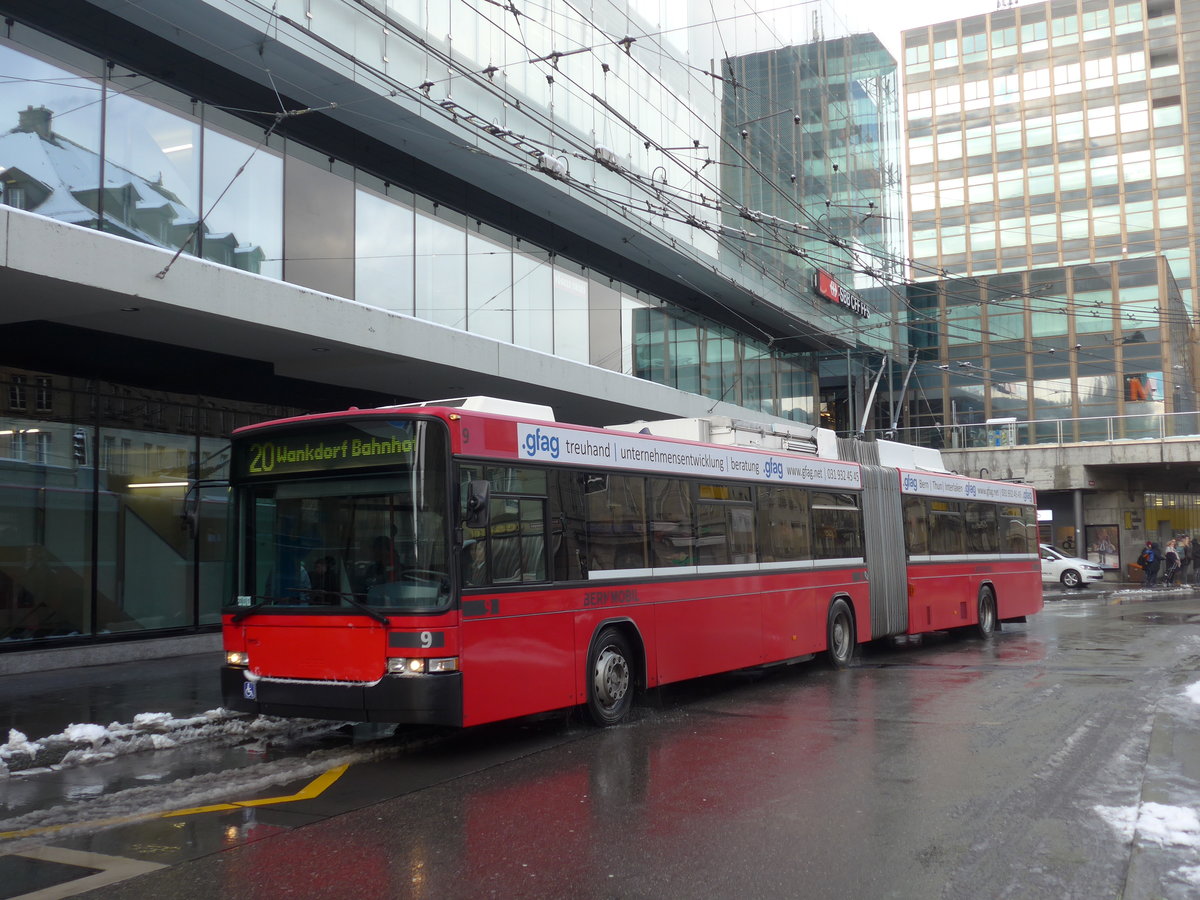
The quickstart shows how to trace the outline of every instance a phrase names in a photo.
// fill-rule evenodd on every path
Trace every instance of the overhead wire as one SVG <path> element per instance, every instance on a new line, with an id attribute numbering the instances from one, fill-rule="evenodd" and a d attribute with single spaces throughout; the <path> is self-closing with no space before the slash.
<path id="1" fill-rule="evenodd" d="M 747 236 L 742 239 L 746 243 L 763 247 L 769 249 L 779 249 L 778 245 L 773 246 L 769 243 L 769 239 L 751 240 Z M 903 327 L 907 327 L 907 323 L 903 320 L 896 319 L 888 324 L 897 325 Z M 675 198 L 679 201 L 687 203 L 696 203 L 697 201 L 691 198 L 681 197 Z M 279 96 L 277 87 L 274 84 L 274 80 L 268 71 L 268 77 L 272 83 L 272 88 L 275 92 L 277 97 Z M 715 191 L 719 191 L 719 187 L 709 182 L 702 182 Z M 727 234 L 722 237 L 732 240 L 736 239 L 736 235 Z M 946 274 L 944 271 L 940 272 L 934 270 L 932 274 L 940 274 L 944 276 Z M 664 211 L 662 218 L 670 218 L 670 214 Z M 555 134 L 560 134 L 562 132 L 554 131 Z M 1063 298 L 1063 303 L 1067 302 L 1066 298 Z M 544 57 L 543 60 L 547 59 L 550 57 Z M 660 194 L 665 192 L 660 190 Z M 683 167 L 686 171 L 686 166 Z M 980 302 L 987 302 L 985 300 Z M 905 282 L 907 285 L 909 282 Z"/>

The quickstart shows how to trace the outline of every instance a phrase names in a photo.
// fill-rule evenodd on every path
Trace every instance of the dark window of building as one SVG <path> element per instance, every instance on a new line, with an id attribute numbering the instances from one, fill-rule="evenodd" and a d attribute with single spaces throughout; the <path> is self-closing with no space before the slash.
<path id="1" fill-rule="evenodd" d="M 9 394 L 9 408 L 13 411 L 27 411 L 26 385 L 27 380 L 25 375 L 13 375 L 10 377 Z"/>

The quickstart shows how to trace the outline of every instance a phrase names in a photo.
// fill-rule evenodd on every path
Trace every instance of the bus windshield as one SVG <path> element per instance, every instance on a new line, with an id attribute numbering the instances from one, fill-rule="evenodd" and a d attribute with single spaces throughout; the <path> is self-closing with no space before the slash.
<path id="1" fill-rule="evenodd" d="M 441 430 L 418 424 L 414 449 L 373 472 L 322 477 L 271 477 L 242 485 L 242 537 L 245 563 L 237 603 L 241 606 L 281 605 L 286 606 L 363 607 L 393 612 L 445 609 L 451 599 L 447 506 L 446 459 Z M 262 456 L 267 446 L 277 455 L 289 445 L 277 438 L 272 444 L 259 440 L 243 449 L 243 457 Z M 325 437 L 320 431 L 302 436 L 311 442 Z M 411 433 L 414 422 L 395 423 Z"/>

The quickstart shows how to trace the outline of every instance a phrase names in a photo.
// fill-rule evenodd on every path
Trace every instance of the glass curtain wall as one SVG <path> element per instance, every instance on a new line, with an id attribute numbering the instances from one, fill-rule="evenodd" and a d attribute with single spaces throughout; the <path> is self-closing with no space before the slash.
<path id="1" fill-rule="evenodd" d="M 229 115 L 202 106 L 142 76 L 54 45 L 55 55 L 0 40 L 0 69 L 6 76 L 0 84 L 0 199 L 7 205 L 169 249 L 180 249 L 222 264 L 277 277 L 281 252 L 282 157 L 262 142 L 242 137 L 253 130 Z"/>
<path id="2" fill-rule="evenodd" d="M 188 628 L 219 623 L 226 514 L 226 490 L 202 483 L 226 477 L 228 434 L 233 428 L 297 410 L 168 394 L 41 373 L 0 371 L 0 630 L 0 642 L 29 642 Z M 200 482 L 199 493 L 187 488 Z"/>
<path id="3" fill-rule="evenodd" d="M 1188 77 L 1181 52 L 1194 25 L 1174 15 L 1177 3 L 1148 4 L 1141 0 L 1116 0 L 1112 5 L 1086 0 L 1079 3 L 1037 3 L 905 32 L 905 93 L 914 260 L 919 264 L 965 274 L 1156 254 L 1167 254 L 1186 304 L 1194 306 L 1191 243 L 1186 229 L 1193 191 L 1188 174 L 1188 120 L 1183 107 Z M 969 242 L 957 238 L 964 223 L 968 226 Z"/>
<path id="4" fill-rule="evenodd" d="M 986 422 L 1007 417 L 1021 423 L 1017 443 L 1157 437 L 1165 423 L 1167 435 L 1193 432 L 1196 398 L 1191 385 L 1190 327 L 1182 298 L 1163 257 L 1145 258 L 926 283 L 909 288 L 914 346 L 921 342 L 921 357 L 906 399 L 907 425 L 927 430 L 916 433 L 923 444 L 935 440 L 933 425 L 949 429 L 948 446 L 985 446 L 994 440 Z"/>
<path id="5" fill-rule="evenodd" d="M 804 356 L 775 353 L 762 344 L 661 301 L 648 299 L 647 315 L 616 312 L 616 297 L 637 293 L 602 274 L 369 175 L 330 163 L 322 183 L 346 177 L 354 182 L 346 208 L 352 203 L 353 240 L 323 240 L 311 216 L 290 231 L 291 246 L 304 252 L 284 273 L 284 183 L 311 186 L 312 154 L 235 117 L 126 70 L 36 35 L 24 43 L 0 39 L 0 124 L 0 200 L 8 205 L 276 278 L 286 277 L 308 284 L 325 247 L 352 246 L 352 262 L 340 250 L 326 263 L 346 269 L 350 299 L 577 361 L 624 372 L 789 418 L 811 420 L 812 400 L 799 391 L 808 380 Z M 636 330 L 661 316 L 671 337 L 670 369 L 635 357 L 656 338 Z M 753 359 L 752 372 L 741 371 L 742 358 Z"/>

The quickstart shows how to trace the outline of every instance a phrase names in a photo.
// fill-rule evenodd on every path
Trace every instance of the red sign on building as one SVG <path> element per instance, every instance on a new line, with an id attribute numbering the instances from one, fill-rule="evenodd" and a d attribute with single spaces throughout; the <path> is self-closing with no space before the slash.
<path id="1" fill-rule="evenodd" d="M 817 269 L 814 278 L 814 289 L 817 295 L 833 303 L 837 304 L 861 317 L 866 318 L 870 316 L 873 310 L 857 292 L 840 284 L 831 274 L 823 270 Z"/>

